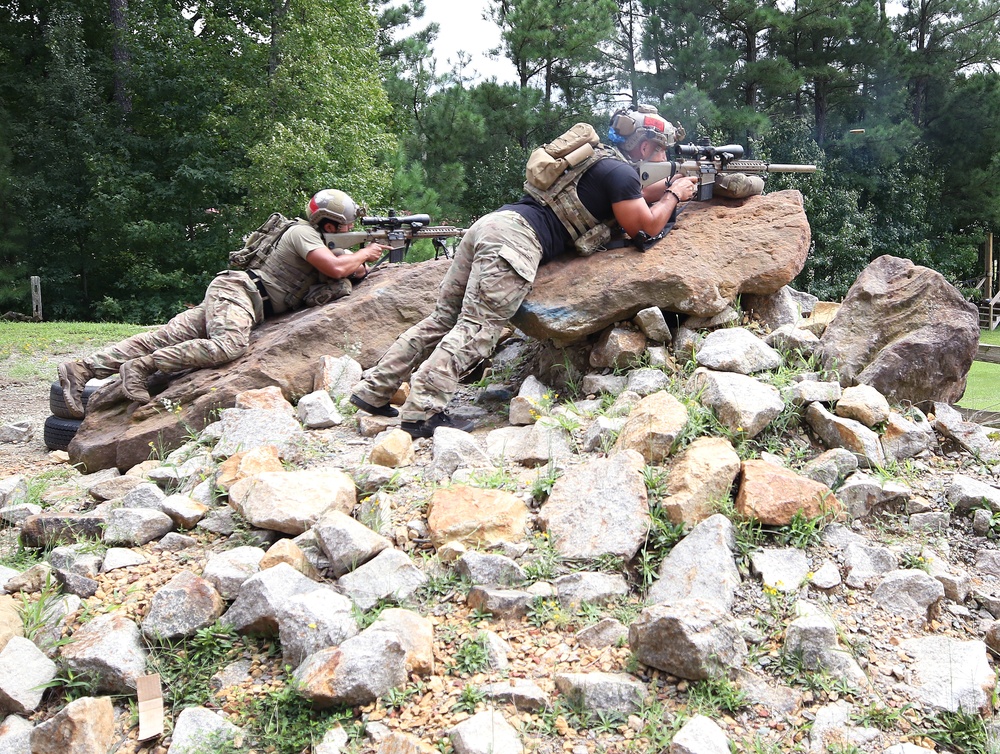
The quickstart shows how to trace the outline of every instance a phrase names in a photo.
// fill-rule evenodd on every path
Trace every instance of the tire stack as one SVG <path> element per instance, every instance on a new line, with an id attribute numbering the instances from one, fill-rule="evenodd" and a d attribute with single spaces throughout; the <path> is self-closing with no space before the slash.
<path id="1" fill-rule="evenodd" d="M 47 418 L 44 423 L 43 437 L 46 447 L 51 450 L 67 450 L 70 443 L 80 427 L 82 420 L 73 417 L 66 405 L 62 388 L 59 382 L 52 382 L 50 386 L 50 410 L 52 415 Z M 84 390 L 82 400 L 85 410 L 90 395 L 100 387 L 88 385 Z"/>

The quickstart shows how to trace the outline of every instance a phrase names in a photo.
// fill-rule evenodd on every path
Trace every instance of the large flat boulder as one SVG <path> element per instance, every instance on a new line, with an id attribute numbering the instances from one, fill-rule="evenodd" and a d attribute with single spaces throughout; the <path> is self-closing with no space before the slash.
<path id="1" fill-rule="evenodd" d="M 584 258 L 566 255 L 540 268 L 533 289 L 512 321 L 515 325 L 533 337 L 570 341 L 594 333 L 615 322 L 632 318 L 641 310 L 652 306 L 693 316 L 710 317 L 724 310 L 740 294 L 773 294 L 792 281 L 804 266 L 812 236 L 799 191 L 787 190 L 740 200 L 715 199 L 705 203 L 691 202 L 683 209 L 671 233 L 643 254 L 631 248 L 606 251 Z"/>
<path id="2" fill-rule="evenodd" d="M 290 401 L 313 391 L 313 380 L 323 356 L 352 355 L 365 369 L 374 365 L 399 334 L 431 312 L 437 297 L 437 288 L 448 267 L 448 259 L 416 264 L 379 268 L 349 296 L 317 308 L 308 309 L 267 320 L 253 332 L 246 356 L 216 369 L 198 370 L 175 379 L 145 407 L 129 403 L 114 385 L 93 394 L 88 404 L 87 416 L 69 447 L 70 460 L 90 472 L 115 466 L 124 471 L 149 458 L 151 449 L 178 447 L 192 428 L 198 431 L 215 418 L 217 409 L 233 407 L 238 392 L 277 385 Z M 165 404 L 179 409 L 167 410 Z"/>

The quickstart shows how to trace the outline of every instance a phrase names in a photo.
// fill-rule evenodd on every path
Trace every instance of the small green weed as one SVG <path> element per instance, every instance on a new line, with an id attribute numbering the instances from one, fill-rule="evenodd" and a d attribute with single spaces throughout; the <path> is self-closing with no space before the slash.
<path id="1" fill-rule="evenodd" d="M 485 693 L 477 687 L 467 684 L 461 690 L 458 701 L 451 708 L 452 711 L 461 711 L 470 714 L 474 714 L 478 705 L 485 701 Z"/>
<path id="2" fill-rule="evenodd" d="M 691 707 L 700 713 L 710 716 L 718 716 L 720 710 L 732 713 L 747 705 L 747 695 L 737 687 L 734 683 L 724 676 L 719 676 L 703 680 L 697 681 L 691 684 L 688 694 Z"/>
<path id="3" fill-rule="evenodd" d="M 647 590 L 657 578 L 660 564 L 673 547 L 684 535 L 684 529 L 683 524 L 676 524 L 670 521 L 665 511 L 657 502 L 650 507 L 650 526 L 647 532 L 645 540 L 636 558 L 636 565 L 640 586 L 643 591 Z"/>
<path id="4" fill-rule="evenodd" d="M 924 720 L 922 731 L 924 735 L 942 747 L 966 754 L 996 754 L 996 741 L 991 741 L 984 718 L 973 712 L 958 712 L 941 712 Z"/>
<path id="5" fill-rule="evenodd" d="M 533 541 L 534 551 L 527 563 L 522 567 L 529 581 L 547 581 L 556 577 L 559 572 L 560 556 L 551 541 L 547 532 L 534 535 Z"/>
<path id="6" fill-rule="evenodd" d="M 352 709 L 345 707 L 317 710 L 309 700 L 302 696 L 294 685 L 287 684 L 279 689 L 269 691 L 266 695 L 251 698 L 248 703 L 237 710 L 237 724 L 246 730 L 253 741 L 259 744 L 259 749 L 277 754 L 299 754 L 303 751 L 309 751 L 319 743 L 328 730 L 338 724 L 343 726 L 351 739 L 356 739 L 360 733 L 359 725 L 353 719 Z"/>
<path id="7" fill-rule="evenodd" d="M 505 490 L 511 492 L 516 492 L 518 488 L 517 480 L 503 467 L 499 467 L 489 471 L 483 470 L 474 472 L 471 476 L 470 480 L 472 485 L 480 488 Z"/>
<path id="8" fill-rule="evenodd" d="M 895 728 L 905 712 L 913 707 L 909 702 L 898 708 L 892 708 L 880 703 L 873 703 L 863 707 L 858 711 L 852 714 L 852 720 L 860 725 L 867 727 L 873 727 L 883 731 L 889 731 Z"/>
<path id="9" fill-rule="evenodd" d="M 172 706 L 177 708 L 206 704 L 212 693 L 208 680 L 243 649 L 241 640 L 233 627 L 218 623 L 199 630 L 191 637 L 175 641 L 165 641 L 151 648 L 148 663 L 160 675 L 165 687 L 165 695 Z"/>
<path id="10" fill-rule="evenodd" d="M 531 489 L 532 496 L 536 501 L 543 502 L 548 498 L 552 491 L 556 482 L 562 473 L 550 459 L 546 467 L 546 472 L 538 476 L 533 483 Z"/>
<path id="11" fill-rule="evenodd" d="M 905 569 L 918 569 L 929 573 L 930 565 L 927 559 L 921 555 L 906 551 L 904 551 L 899 557 L 901 567 Z"/>
<path id="12" fill-rule="evenodd" d="M 455 675 L 470 675 L 485 671 L 489 666 L 489 654 L 487 636 L 484 632 L 479 632 L 474 637 L 465 639 L 453 652 L 452 661 L 448 667 L 448 673 Z"/>
<path id="13" fill-rule="evenodd" d="M 527 608 L 527 622 L 536 627 L 541 628 L 550 623 L 554 624 L 557 628 L 564 628 L 573 623 L 575 616 L 573 612 L 563 607 L 557 599 L 548 597 L 536 597 Z"/>

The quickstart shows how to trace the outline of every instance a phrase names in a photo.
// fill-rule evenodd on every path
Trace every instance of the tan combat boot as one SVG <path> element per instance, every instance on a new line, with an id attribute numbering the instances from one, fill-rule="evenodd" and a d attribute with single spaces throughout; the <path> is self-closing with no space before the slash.
<path id="1" fill-rule="evenodd" d="M 63 362 L 58 368 L 59 381 L 63 391 L 64 403 L 69 412 L 76 418 L 83 418 L 85 413 L 83 402 L 83 393 L 88 381 L 96 375 L 87 365 L 80 361 Z"/>
<path id="2" fill-rule="evenodd" d="M 123 362 L 119 370 L 122 382 L 122 388 L 127 397 L 133 401 L 144 404 L 150 402 L 150 397 L 147 387 L 147 380 L 157 369 L 151 356 L 140 357 Z"/>

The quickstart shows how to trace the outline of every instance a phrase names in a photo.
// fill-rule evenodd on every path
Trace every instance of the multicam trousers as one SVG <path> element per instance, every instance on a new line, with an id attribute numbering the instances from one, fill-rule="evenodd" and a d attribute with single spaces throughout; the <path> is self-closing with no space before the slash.
<path id="1" fill-rule="evenodd" d="M 361 399 L 373 405 L 385 405 L 400 384 L 410 377 L 410 396 L 399 412 L 403 421 L 419 421 L 441 412 L 457 389 L 459 380 L 493 351 L 506 323 L 517 310 L 530 289 L 542 254 L 541 244 L 531 226 L 516 212 L 504 211 L 486 215 L 474 224 L 464 236 L 449 270 L 440 284 L 438 300 L 432 313 L 400 336 L 354 392 Z"/>
<path id="2" fill-rule="evenodd" d="M 202 303 L 177 315 L 164 325 L 151 331 L 138 334 L 88 356 L 83 361 L 99 377 L 106 377 L 116 373 L 123 362 L 134 358 L 151 355 L 157 369 L 165 373 L 178 372 L 186 369 L 214 367 L 232 361 L 245 353 L 253 327 L 263 319 L 261 298 L 254 284 L 244 272 L 228 271 L 217 275 L 209 285 Z"/>

